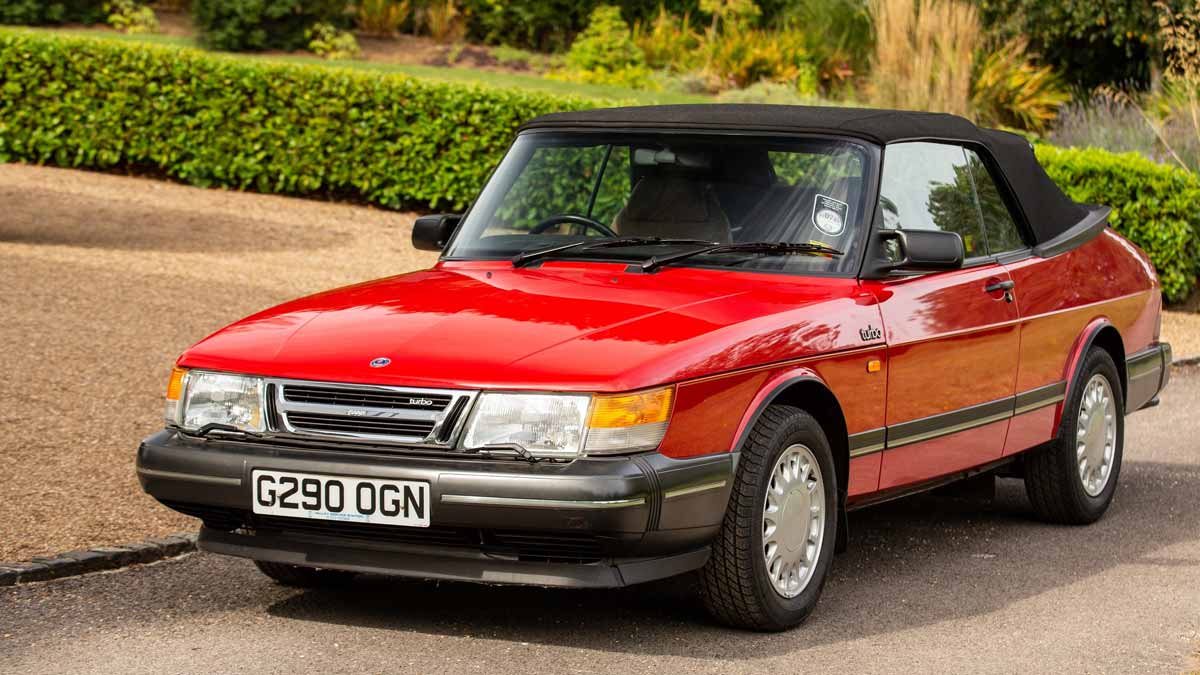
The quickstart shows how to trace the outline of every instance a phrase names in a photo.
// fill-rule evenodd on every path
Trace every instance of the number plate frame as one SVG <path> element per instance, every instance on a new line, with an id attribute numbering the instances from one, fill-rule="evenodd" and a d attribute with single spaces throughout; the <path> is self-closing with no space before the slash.
<path id="1" fill-rule="evenodd" d="M 385 479 L 256 469 L 251 472 L 251 490 L 252 510 L 254 514 L 293 518 L 408 527 L 429 527 L 432 507 L 430 484 L 424 481 Z M 339 505 L 340 496 L 340 510 L 332 508 Z"/>

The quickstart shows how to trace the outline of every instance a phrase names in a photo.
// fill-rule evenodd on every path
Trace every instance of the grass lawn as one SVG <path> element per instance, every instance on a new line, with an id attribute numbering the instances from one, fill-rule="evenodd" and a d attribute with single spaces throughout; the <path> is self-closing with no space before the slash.
<path id="1" fill-rule="evenodd" d="M 532 75 L 457 67 L 446 67 L 373 61 L 331 61 L 304 54 L 253 54 L 237 53 L 229 55 L 239 58 L 318 65 L 325 67 L 354 69 L 386 73 L 397 73 L 411 77 L 498 88 L 531 90 L 554 94 L 606 99 L 634 104 L 693 103 L 712 102 L 713 98 L 702 95 L 671 92 L 655 92 L 631 89 L 626 87 L 563 82 Z M 101 29 L 57 29 L 35 28 L 29 29 L 43 32 L 115 40 L 144 42 L 200 49 L 195 40 L 189 37 L 158 35 L 129 35 Z"/>

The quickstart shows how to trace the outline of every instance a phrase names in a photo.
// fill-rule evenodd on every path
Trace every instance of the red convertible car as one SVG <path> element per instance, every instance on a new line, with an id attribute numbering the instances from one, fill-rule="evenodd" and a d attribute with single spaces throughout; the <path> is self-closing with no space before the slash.
<path id="1" fill-rule="evenodd" d="M 1103 516 L 1119 484 L 1125 414 L 1155 404 L 1168 378 L 1171 349 L 1159 339 L 1161 289 L 1147 255 L 1107 226 L 1108 207 L 1074 203 L 1047 177 L 1026 140 L 948 115 L 855 109 L 728 105 L 631 108 L 552 114 L 527 123 L 467 214 L 422 217 L 412 232 L 416 247 L 442 252 L 435 267 L 297 299 L 240 321 L 199 342 L 179 358 L 166 391 L 166 428 L 140 444 L 136 471 L 145 490 L 171 508 L 202 519 L 201 549 L 254 559 L 266 574 L 287 585 L 327 584 L 364 572 L 449 580 L 575 587 L 620 587 L 698 570 L 704 602 L 718 620 L 734 626 L 773 631 L 798 624 L 814 609 L 854 509 L 975 475 L 1022 476 L 1034 511 L 1049 522 L 1084 525 Z"/>

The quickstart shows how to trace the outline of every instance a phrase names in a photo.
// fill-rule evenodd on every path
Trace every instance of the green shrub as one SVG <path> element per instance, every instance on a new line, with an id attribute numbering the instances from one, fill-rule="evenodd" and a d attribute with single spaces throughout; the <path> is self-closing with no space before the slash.
<path id="1" fill-rule="evenodd" d="M 192 4 L 193 19 L 198 29 L 201 44 L 212 49 L 231 51 L 255 51 L 269 49 L 299 50 L 307 45 L 306 30 L 320 20 L 341 24 L 345 18 L 346 0 L 194 0 Z"/>
<path id="2" fill-rule="evenodd" d="M 595 106 L 582 99 L 418 80 L 398 75 L 306 64 L 263 63 L 191 49 L 80 37 L 57 37 L 24 31 L 0 30 L 0 160 L 96 169 L 129 167 L 159 172 L 197 186 L 220 186 L 271 193 L 341 195 L 388 207 L 423 206 L 459 208 L 471 201 L 509 144 L 520 123 L 542 113 Z"/>
<path id="3" fill-rule="evenodd" d="M 399 32 L 400 28 L 408 19 L 411 13 L 412 7 L 410 0 L 358 0 L 356 8 L 356 24 L 359 30 L 368 35 L 385 37 L 393 36 Z"/>
<path id="4" fill-rule="evenodd" d="M 1200 265 L 1200 210 L 1200 178 L 1184 170 L 1155 163 L 1136 153 L 1115 154 L 1099 149 L 1062 149 L 1040 144 L 1036 149 L 1038 158 L 1048 173 L 1071 198 L 1081 202 L 1106 204 L 1114 209 L 1110 221 L 1113 227 L 1146 251 L 1158 271 L 1165 299 L 1170 302 L 1182 302 L 1195 287 Z"/>
<path id="5" fill-rule="evenodd" d="M 633 27 L 632 38 L 642 52 L 648 65 L 654 68 L 668 68 L 675 72 L 688 72 L 703 64 L 703 57 L 699 51 L 703 36 L 692 27 L 689 15 L 676 16 L 660 6 L 660 11 L 652 20 L 636 22 Z"/>
<path id="6" fill-rule="evenodd" d="M 1019 36 L 992 50 L 988 56 L 977 55 L 972 86 L 972 105 L 977 123 L 995 127 L 1002 126 L 1038 133 L 1045 132 L 1058 117 L 1059 109 L 1072 99 L 1059 78 L 1050 67 L 1036 65 L 1027 52 L 1028 40 Z"/>
<path id="7" fill-rule="evenodd" d="M 554 79 L 644 88 L 648 88 L 654 85 L 642 51 L 635 44 L 629 27 L 622 18 L 618 6 L 600 5 L 593 10 L 588 26 L 575 40 L 565 58 L 566 68 L 553 74 Z"/>
<path id="8" fill-rule="evenodd" d="M 615 71 L 626 67 L 645 66 L 645 60 L 641 51 L 634 43 L 629 26 L 622 18 L 620 8 L 609 5 L 600 5 L 593 10 L 587 27 L 572 44 L 566 56 L 566 64 L 570 67 L 582 70 L 606 69 Z"/>
<path id="9" fill-rule="evenodd" d="M 30 25 L 60 24 L 69 22 L 88 23 L 98 23 L 104 21 L 106 16 L 103 8 L 104 0 L 60 0 L 47 2 L 43 0 L 0 0 L 0 24 Z"/>
<path id="10" fill-rule="evenodd" d="M 671 14 L 697 16 L 699 0 L 464 0 L 460 3 L 469 16 L 468 37 L 473 40 L 548 51 L 564 51 L 571 43 L 573 36 L 587 25 L 592 10 L 601 3 L 620 6 L 624 20 L 631 22 L 652 20 L 663 6 Z"/>
<path id="11" fill-rule="evenodd" d="M 750 28 L 744 25 L 727 24 L 720 32 L 709 31 L 704 44 L 706 63 L 703 71 L 709 78 L 712 91 L 721 91 L 731 88 L 744 88 L 763 80 L 774 82 L 786 82 L 794 86 L 800 95 L 816 95 L 818 87 L 817 69 L 808 56 L 802 35 L 795 32 L 774 31 Z"/>
<path id="12" fill-rule="evenodd" d="M 317 22 L 305 33 L 309 40 L 308 49 L 317 55 L 330 60 L 356 59 L 361 57 L 361 50 L 356 38 L 353 33 L 338 28 L 327 22 Z"/>
<path id="13" fill-rule="evenodd" d="M 1151 81 L 1161 45 L 1157 34 L 1159 13 L 1153 2 L 1056 2 L 1044 0 L 977 0 L 985 26 L 993 33 L 1007 39 L 1023 35 L 1029 37 L 1031 47 L 1072 84 L 1089 90 L 1097 85 L 1133 83 L 1144 85 Z M 1174 9 L 1185 5 L 1188 0 L 1166 0 Z"/>
<path id="14" fill-rule="evenodd" d="M 156 14 L 152 8 L 135 0 L 113 0 L 103 6 L 109 14 L 107 20 L 108 24 L 117 30 L 129 34 L 147 34 L 159 32 L 160 28 Z"/>

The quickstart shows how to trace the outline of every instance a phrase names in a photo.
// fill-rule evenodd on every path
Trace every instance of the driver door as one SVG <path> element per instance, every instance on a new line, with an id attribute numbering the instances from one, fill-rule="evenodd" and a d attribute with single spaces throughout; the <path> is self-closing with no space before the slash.
<path id="1" fill-rule="evenodd" d="M 890 145 L 885 148 L 880 197 L 881 227 L 907 229 L 934 229 L 959 233 L 966 249 L 963 269 L 886 279 L 875 289 L 888 341 L 887 446 L 882 459 L 880 489 L 898 488 L 1001 459 L 1012 410 L 1019 351 L 1018 313 L 1008 272 L 990 256 L 970 163 L 963 147 L 951 144 L 918 142 Z"/>

